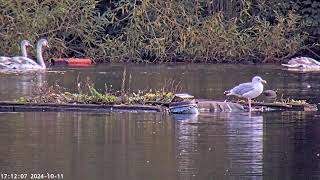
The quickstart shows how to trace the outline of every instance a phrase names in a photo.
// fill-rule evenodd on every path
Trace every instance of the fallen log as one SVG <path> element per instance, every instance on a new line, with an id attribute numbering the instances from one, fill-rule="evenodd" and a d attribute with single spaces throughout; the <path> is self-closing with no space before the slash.
<path id="1" fill-rule="evenodd" d="M 160 103 L 153 103 L 156 105 L 146 105 L 142 104 L 128 105 L 117 105 L 95 104 L 70 104 L 48 103 L 28 103 L 12 102 L 4 101 L 0 102 L 0 112 L 47 112 L 51 111 L 58 112 L 72 111 L 77 112 L 168 112 L 173 111 L 170 113 L 191 113 L 191 111 L 185 111 L 189 106 L 198 109 L 199 113 L 204 112 L 243 112 L 248 111 L 248 104 L 245 102 L 229 102 L 209 100 L 199 99 L 195 99 L 197 100 L 189 102 L 184 101 L 179 103 L 180 102 L 173 102 L 170 104 L 164 103 L 163 105 Z M 263 112 L 270 111 L 317 111 L 317 105 L 313 104 L 303 103 L 299 104 L 295 103 L 272 103 L 256 102 L 252 102 L 253 111 Z M 191 110 L 194 112 L 194 109 Z"/>
<path id="2" fill-rule="evenodd" d="M 253 111 L 261 112 L 272 111 L 316 111 L 318 110 L 317 105 L 304 102 L 302 103 L 293 103 L 275 102 L 271 103 L 259 102 L 252 102 L 252 107 Z M 199 112 L 244 112 L 249 110 L 248 105 L 248 103 L 243 101 L 235 102 L 213 101 L 215 100 L 197 100 L 197 104 L 198 106 Z"/>
<path id="3" fill-rule="evenodd" d="M 305 102 L 303 103 L 293 103 L 287 102 L 289 103 L 276 102 L 272 103 L 258 102 L 252 102 L 252 106 L 257 109 L 262 109 L 259 111 L 276 111 L 274 110 L 283 111 L 318 111 L 317 105 L 315 104 L 310 104 Z M 241 102 L 241 104 L 243 104 L 246 106 L 248 106 L 247 102 Z"/>
<path id="4" fill-rule="evenodd" d="M 67 104 L 45 103 L 29 103 L 7 102 L 0 102 L 0 112 L 50 112 L 48 111 L 59 112 L 71 111 L 78 112 L 159 112 L 163 111 L 161 106 L 157 106 L 137 105 L 115 105 L 93 104 Z"/>

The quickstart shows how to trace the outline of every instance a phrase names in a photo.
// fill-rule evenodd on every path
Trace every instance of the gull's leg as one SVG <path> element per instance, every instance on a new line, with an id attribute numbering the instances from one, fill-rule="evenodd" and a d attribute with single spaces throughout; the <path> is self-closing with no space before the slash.
<path id="1" fill-rule="evenodd" d="M 248 98 L 249 110 L 250 113 L 251 111 L 251 100 L 252 99 Z"/>

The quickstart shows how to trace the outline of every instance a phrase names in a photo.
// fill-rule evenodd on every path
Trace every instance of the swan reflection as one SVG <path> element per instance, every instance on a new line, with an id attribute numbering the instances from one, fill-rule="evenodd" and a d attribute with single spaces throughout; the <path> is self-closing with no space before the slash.
<path id="1" fill-rule="evenodd" d="M 16 74 L 3 74 L 0 76 L 0 80 L 2 84 L 0 87 L 0 91 L 2 92 L 0 98 L 0 100 L 10 101 L 11 100 L 15 100 L 20 97 L 23 96 L 30 96 L 35 90 L 35 86 L 40 87 L 44 85 L 47 80 L 47 76 L 46 72 L 28 72 L 30 73 Z"/>

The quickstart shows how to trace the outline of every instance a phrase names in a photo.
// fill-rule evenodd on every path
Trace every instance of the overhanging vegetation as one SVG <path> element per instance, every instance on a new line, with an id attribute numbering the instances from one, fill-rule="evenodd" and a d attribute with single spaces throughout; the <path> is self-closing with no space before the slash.
<path id="1" fill-rule="evenodd" d="M 306 0 L 295 2 L 287 0 L 281 2 L 274 0 L 269 1 L 263 0 L 195 0 L 168 1 L 148 0 L 130 0 L 110 1 L 102 0 L 98 1 L 92 0 L 87 1 L 75 0 L 56 1 L 52 0 L 34 1 L 14 1 L 0 0 L 0 55 L 14 55 L 18 52 L 18 42 L 23 39 L 29 39 L 34 42 L 41 37 L 47 37 L 52 47 L 48 50 L 47 57 L 80 57 L 87 56 L 99 61 L 121 62 L 125 61 L 144 62 L 154 62 L 158 63 L 171 61 L 194 62 L 240 62 L 244 61 L 265 62 L 279 62 L 298 53 L 313 46 L 312 55 L 317 50 L 319 41 L 319 19 L 317 14 L 320 3 L 314 0 Z"/>

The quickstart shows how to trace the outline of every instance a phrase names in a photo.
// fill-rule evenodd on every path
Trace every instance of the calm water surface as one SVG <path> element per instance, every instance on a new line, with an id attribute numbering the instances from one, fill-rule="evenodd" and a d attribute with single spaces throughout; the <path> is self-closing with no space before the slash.
<path id="1" fill-rule="evenodd" d="M 289 112 L 249 113 L 225 113 L 203 114 L 196 116 L 171 116 L 160 113 L 51 113 L 0 113 L 0 172 L 5 173 L 27 173 L 30 178 L 30 173 L 56 173 L 63 174 L 64 179 L 101 179 L 120 180 L 124 179 L 137 180 L 156 180 L 199 179 L 203 180 L 228 179 L 269 179 L 273 180 L 310 179 L 320 179 L 320 113 Z M 181 92 L 188 92 L 199 98 L 208 98 L 224 100 L 223 91 L 241 82 L 249 81 L 255 75 L 259 75 L 268 81 L 267 89 L 277 89 L 283 96 L 298 99 L 307 99 L 314 104 L 320 102 L 319 93 L 320 73 L 296 73 L 284 71 L 275 66 L 213 65 L 184 65 L 180 66 L 160 65 L 126 65 L 126 89 L 131 90 L 160 88 L 172 81 L 180 83 Z M 0 100 L 12 100 L 24 95 L 28 95 L 37 90 L 33 85 L 46 83 L 51 84 L 57 82 L 71 91 L 76 91 L 77 79 L 84 82 L 89 76 L 98 89 L 104 90 L 105 84 L 112 85 L 112 89 L 120 89 L 122 82 L 123 72 L 125 67 L 121 65 L 99 65 L 98 67 L 84 68 L 72 68 L 58 67 L 49 69 L 47 73 L 9 74 L 0 74 Z"/>

